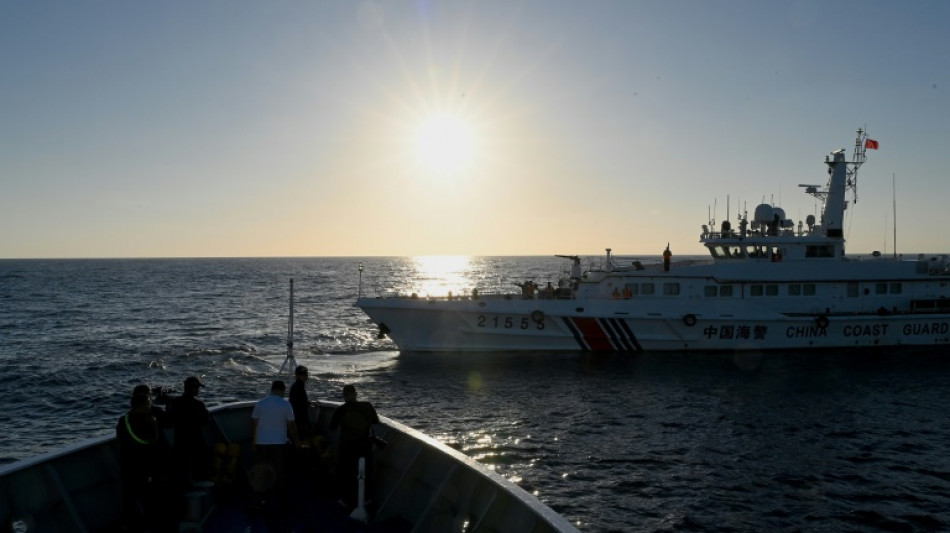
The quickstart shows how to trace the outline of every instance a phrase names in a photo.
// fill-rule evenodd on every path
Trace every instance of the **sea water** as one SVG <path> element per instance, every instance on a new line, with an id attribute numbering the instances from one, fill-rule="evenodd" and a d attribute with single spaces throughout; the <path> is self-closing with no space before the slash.
<path id="1" fill-rule="evenodd" d="M 433 258 L 167 259 L 137 260 L 0 260 L 0 462 L 10 462 L 113 431 L 116 420 L 127 408 L 131 389 L 139 382 L 181 390 L 183 378 L 197 374 L 206 385 L 199 396 L 209 405 L 262 398 L 286 358 L 290 279 L 294 279 L 295 309 L 294 356 L 311 369 L 310 397 L 339 400 L 342 383 L 355 383 L 362 398 L 373 402 L 381 413 L 427 433 L 477 459 L 534 494 L 585 531 L 929 531 L 950 529 L 950 354 L 941 349 L 856 352 L 703 354 L 695 353 L 593 355 L 580 353 L 400 354 L 353 303 L 359 292 L 370 295 L 397 292 L 438 295 L 478 290 L 517 292 L 517 281 L 553 282 L 567 265 L 563 259 L 537 257 Z"/>

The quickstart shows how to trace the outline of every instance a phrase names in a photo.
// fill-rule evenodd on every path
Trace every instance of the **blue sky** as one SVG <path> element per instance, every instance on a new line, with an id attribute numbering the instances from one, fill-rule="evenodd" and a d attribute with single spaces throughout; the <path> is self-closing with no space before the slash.
<path id="1" fill-rule="evenodd" d="M 781 205 L 796 222 L 818 208 L 796 185 L 825 182 L 824 155 L 853 144 L 855 129 L 866 126 L 881 146 L 860 171 L 858 203 L 850 209 L 846 227 L 850 253 L 893 249 L 892 176 L 896 176 L 899 252 L 946 252 L 950 247 L 942 213 L 950 191 L 945 147 L 950 116 L 950 40 L 944 31 L 950 8 L 947 2 L 804 1 L 428 2 L 57 2 L 0 0 L 0 257 L 329 256 L 457 254 L 474 255 L 599 254 L 606 246 L 621 254 L 659 254 L 668 242 L 676 254 L 703 253 L 697 239 L 715 204 L 715 221 L 746 211 L 763 201 Z M 453 144 L 452 128 L 419 141 L 433 117 L 446 117 L 464 131 L 465 150 Z"/>

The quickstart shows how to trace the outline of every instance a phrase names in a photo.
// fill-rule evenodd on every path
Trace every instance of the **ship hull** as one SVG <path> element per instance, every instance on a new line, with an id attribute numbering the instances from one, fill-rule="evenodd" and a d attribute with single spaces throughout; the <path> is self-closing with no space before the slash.
<path id="1" fill-rule="evenodd" d="M 746 305 L 731 310 L 698 305 L 688 312 L 657 307 L 648 311 L 637 311 L 607 302 L 500 299 L 495 301 L 393 298 L 361 298 L 356 304 L 404 351 L 476 352 L 491 351 L 609 351 L 623 352 L 696 350 L 707 351 L 777 350 L 877 346 L 929 346 L 950 344 L 950 314 L 862 315 L 807 315 L 791 316 Z"/>

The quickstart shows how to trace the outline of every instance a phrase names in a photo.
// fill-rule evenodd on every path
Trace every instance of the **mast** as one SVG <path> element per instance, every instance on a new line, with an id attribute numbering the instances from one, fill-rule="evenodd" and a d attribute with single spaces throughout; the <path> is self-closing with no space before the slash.
<path id="1" fill-rule="evenodd" d="M 896 260 L 898 256 L 897 251 L 897 215 L 896 192 L 896 175 L 892 172 L 892 192 L 893 226 L 893 256 Z"/>
<path id="2" fill-rule="evenodd" d="M 846 158 L 846 153 L 844 149 L 834 151 L 830 156 L 826 156 L 826 163 L 829 167 L 830 177 L 825 189 L 821 189 L 816 185 L 799 185 L 806 188 L 807 193 L 825 201 L 821 217 L 822 228 L 828 238 L 843 238 L 843 223 L 844 213 L 847 208 L 846 194 L 849 190 L 853 191 L 855 204 L 857 200 L 857 179 L 859 167 L 866 161 L 866 132 L 859 128 L 857 134 L 852 161 L 848 162 Z"/>
<path id="3" fill-rule="evenodd" d="M 286 375 L 292 379 L 297 365 L 293 352 L 294 311 L 293 283 L 293 279 L 290 280 L 289 317 L 287 339 L 287 355 L 278 373 L 278 379 Z"/>
<path id="4" fill-rule="evenodd" d="M 853 190 L 854 196 L 854 203 L 857 203 L 857 177 L 859 168 L 866 161 L 866 141 L 867 135 L 864 129 L 858 128 L 857 133 L 851 166 L 847 175 L 848 179 L 847 188 Z"/>
<path id="5" fill-rule="evenodd" d="M 844 150 L 837 150 L 831 154 L 832 159 L 825 161 L 831 171 L 831 177 L 828 184 L 827 195 L 822 214 L 822 226 L 825 232 L 825 236 L 831 238 L 843 238 L 843 218 L 847 201 L 845 197 L 847 189 L 847 164 Z"/>

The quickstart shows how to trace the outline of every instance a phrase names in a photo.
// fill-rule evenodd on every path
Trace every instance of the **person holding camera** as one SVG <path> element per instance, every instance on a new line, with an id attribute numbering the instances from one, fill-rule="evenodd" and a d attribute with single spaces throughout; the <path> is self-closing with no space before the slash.
<path id="1" fill-rule="evenodd" d="M 351 508 L 356 505 L 358 484 L 358 464 L 361 457 L 365 458 L 365 474 L 367 494 L 371 494 L 372 478 L 372 452 L 375 439 L 372 430 L 372 425 L 381 423 L 377 413 L 371 402 L 357 401 L 357 393 L 354 385 L 348 384 L 343 387 L 344 403 L 335 410 L 327 427 L 331 431 L 339 430 L 339 445 L 337 467 L 337 473 L 339 477 L 342 501 Z"/>
<path id="2" fill-rule="evenodd" d="M 142 392 L 136 392 L 130 401 L 131 409 L 119 418 L 115 430 L 118 444 L 122 502 L 122 519 L 124 526 L 131 531 L 142 531 L 147 526 L 156 524 L 163 508 L 162 502 L 163 488 L 161 484 L 162 462 L 159 458 L 159 425 L 151 410 L 151 399 L 149 394 Z"/>

